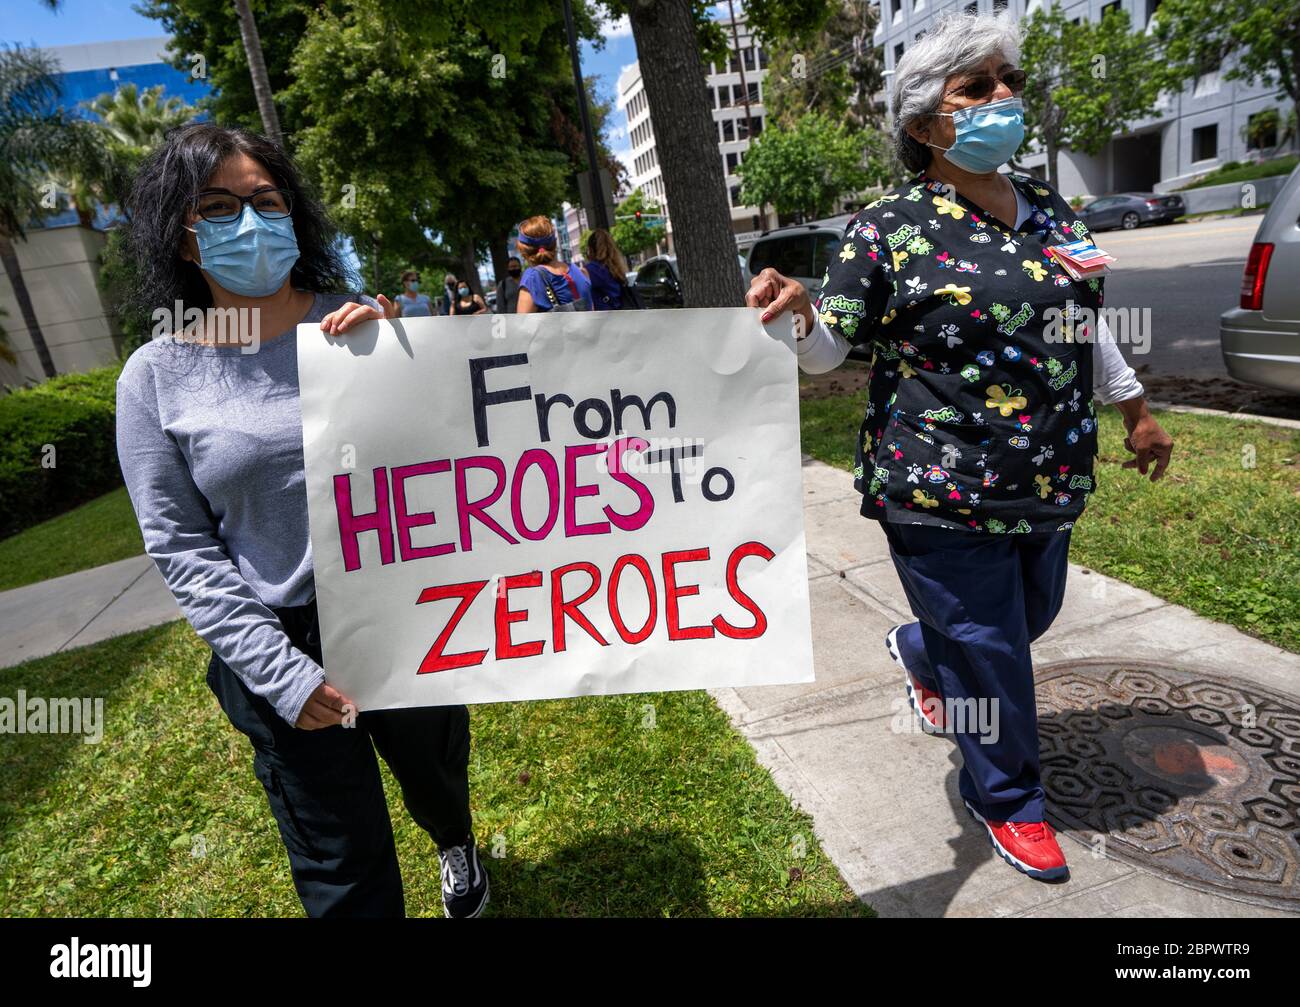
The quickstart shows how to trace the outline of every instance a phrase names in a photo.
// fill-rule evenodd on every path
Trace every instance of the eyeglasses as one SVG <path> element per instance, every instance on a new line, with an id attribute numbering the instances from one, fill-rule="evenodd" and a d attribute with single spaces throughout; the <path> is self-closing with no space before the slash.
<path id="1" fill-rule="evenodd" d="M 985 74 L 971 77 L 964 84 L 945 93 L 945 97 L 956 94 L 974 101 L 985 100 L 994 93 L 999 82 L 1004 83 L 1015 96 L 1022 93 L 1026 85 L 1027 75 L 1025 71 L 1018 69 L 1011 69 L 994 76 Z"/>
<path id="2" fill-rule="evenodd" d="M 282 219 L 291 215 L 293 202 L 292 193 L 283 189 L 266 188 L 257 191 L 248 196 L 240 196 L 225 189 L 213 189 L 200 192 L 194 199 L 194 210 L 205 220 L 215 223 L 225 223 L 237 220 L 242 213 L 244 204 L 250 205 L 258 215 L 266 219 Z"/>

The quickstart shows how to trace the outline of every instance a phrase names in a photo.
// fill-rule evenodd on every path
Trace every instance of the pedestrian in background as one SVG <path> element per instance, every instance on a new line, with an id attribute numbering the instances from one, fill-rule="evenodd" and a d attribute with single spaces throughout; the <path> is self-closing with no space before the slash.
<path id="1" fill-rule="evenodd" d="M 627 263 L 609 232 L 601 227 L 590 231 L 586 244 L 587 263 L 585 267 L 591 283 L 593 309 L 599 311 L 605 310 L 638 309 L 643 307 L 637 294 L 627 283 Z"/>
<path id="2" fill-rule="evenodd" d="M 534 312 L 591 310 L 591 285 L 588 276 L 580 267 L 559 261 L 556 257 L 557 234 L 549 217 L 539 215 L 528 219 L 520 225 L 516 247 L 530 267 L 523 272 L 516 310 L 521 314 Z"/>
<path id="3" fill-rule="evenodd" d="M 450 315 L 473 315 L 485 313 L 489 310 L 484 300 L 480 295 L 473 292 L 467 281 L 460 281 L 457 286 L 455 298 L 451 303 Z"/>
<path id="4" fill-rule="evenodd" d="M 517 310 L 522 270 L 520 260 L 512 255 L 508 260 L 506 276 L 498 282 L 496 290 L 497 295 L 495 309 L 496 313 L 515 313 Z"/>
<path id="5" fill-rule="evenodd" d="M 444 278 L 444 285 L 440 299 L 439 314 L 443 315 L 447 315 L 451 314 L 451 307 L 454 302 L 457 295 L 458 281 L 454 274 L 447 273 Z"/>
<path id="6" fill-rule="evenodd" d="M 430 297 L 426 294 L 419 292 L 419 277 L 417 272 L 413 270 L 407 270 L 401 276 L 403 291 L 393 300 L 397 310 L 397 317 L 418 317 L 431 316 L 434 312 L 434 306 Z"/>

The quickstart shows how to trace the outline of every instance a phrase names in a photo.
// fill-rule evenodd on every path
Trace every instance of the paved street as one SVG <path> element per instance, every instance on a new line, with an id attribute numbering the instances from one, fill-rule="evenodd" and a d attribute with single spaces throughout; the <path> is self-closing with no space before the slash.
<path id="1" fill-rule="evenodd" d="M 1147 353 L 1134 352 L 1134 346 L 1121 346 L 1124 356 L 1137 371 L 1152 400 L 1300 419 L 1300 397 L 1241 384 L 1230 379 L 1222 361 L 1218 328 L 1220 313 L 1237 304 L 1247 255 L 1261 215 L 1146 227 L 1133 231 L 1105 231 L 1097 235 L 1098 244 L 1118 260 L 1106 283 L 1106 307 L 1150 307 L 1152 332 Z"/>
<path id="2" fill-rule="evenodd" d="M 1227 378 L 1220 351 L 1218 324 L 1220 314 L 1237 303 L 1248 250 L 1261 218 L 1256 216 L 1238 219 L 1223 219 L 1140 228 L 1134 231 L 1106 231 L 1097 235 L 1098 244 L 1118 260 L 1106 282 L 1106 306 L 1115 308 L 1150 307 L 1153 330 L 1149 354 L 1135 353 L 1130 345 L 1121 349 L 1134 368 L 1146 364 L 1151 374 Z"/>

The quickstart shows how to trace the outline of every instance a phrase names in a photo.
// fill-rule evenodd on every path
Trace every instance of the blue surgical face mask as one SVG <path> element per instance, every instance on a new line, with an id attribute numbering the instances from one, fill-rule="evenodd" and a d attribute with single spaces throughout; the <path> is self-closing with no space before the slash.
<path id="1" fill-rule="evenodd" d="M 927 144 L 945 152 L 945 158 L 958 168 L 975 173 L 987 173 L 995 170 L 1010 159 L 1019 148 L 1024 138 L 1024 113 L 1021 99 L 1013 97 L 962 109 L 954 113 L 934 113 L 940 115 L 951 115 L 955 131 L 955 140 L 951 147 L 945 148 L 932 144 Z"/>
<path id="2" fill-rule="evenodd" d="M 200 268 L 222 287 L 236 294 L 249 297 L 268 296 L 281 288 L 300 255 L 291 217 L 269 220 L 256 213 L 251 206 L 245 205 L 239 217 L 233 221 L 218 223 L 200 219 L 194 226 L 201 259 Z"/>
<path id="3" fill-rule="evenodd" d="M 406 285 L 409 291 L 413 293 L 418 292 L 420 286 L 419 281 L 411 280 L 407 281 Z"/>

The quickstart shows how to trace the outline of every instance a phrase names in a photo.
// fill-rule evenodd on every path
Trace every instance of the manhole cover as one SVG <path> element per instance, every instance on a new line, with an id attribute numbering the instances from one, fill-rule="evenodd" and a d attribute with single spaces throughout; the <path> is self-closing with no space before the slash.
<path id="1" fill-rule="evenodd" d="M 1106 854 L 1198 888 L 1289 911 L 1300 911 L 1300 702 L 1267 690 L 1195 671 L 1131 662 L 1072 662 L 1045 666 L 1036 673 L 1042 770 L 1051 818 L 1066 831 L 1104 836 Z"/>

